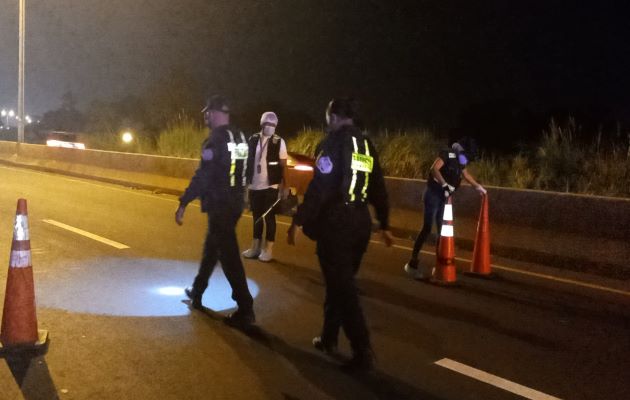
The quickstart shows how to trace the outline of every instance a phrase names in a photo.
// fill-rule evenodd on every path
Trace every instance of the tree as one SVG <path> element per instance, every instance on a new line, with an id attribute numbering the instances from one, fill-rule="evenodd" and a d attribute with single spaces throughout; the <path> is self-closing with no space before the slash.
<path id="1" fill-rule="evenodd" d="M 78 132 L 82 130 L 84 126 L 85 119 L 81 112 L 76 109 L 76 101 L 72 91 L 66 91 L 61 98 L 61 105 L 58 109 L 46 112 L 42 117 L 40 126 L 44 129 L 65 131 L 72 132 Z"/>

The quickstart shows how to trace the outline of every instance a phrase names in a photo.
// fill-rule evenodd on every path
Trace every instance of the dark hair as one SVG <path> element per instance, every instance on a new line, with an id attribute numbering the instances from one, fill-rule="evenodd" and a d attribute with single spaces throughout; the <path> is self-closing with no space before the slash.
<path id="1" fill-rule="evenodd" d="M 328 106 L 328 113 L 339 115 L 337 116 L 353 119 L 358 119 L 359 115 L 359 105 L 357 101 L 352 98 L 345 97 L 341 98 L 333 98 L 330 102 Z"/>

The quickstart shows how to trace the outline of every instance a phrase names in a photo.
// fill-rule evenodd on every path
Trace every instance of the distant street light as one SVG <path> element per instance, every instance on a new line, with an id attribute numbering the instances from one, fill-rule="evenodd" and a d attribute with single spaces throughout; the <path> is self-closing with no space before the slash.
<path id="1" fill-rule="evenodd" d="M 134 138 L 132 133 L 128 131 L 122 134 L 122 141 L 127 144 L 131 143 L 132 142 Z"/>

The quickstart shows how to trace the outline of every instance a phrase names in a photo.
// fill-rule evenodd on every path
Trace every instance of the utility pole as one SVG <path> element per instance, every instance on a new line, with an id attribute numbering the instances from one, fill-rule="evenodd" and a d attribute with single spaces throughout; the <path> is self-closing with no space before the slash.
<path id="1" fill-rule="evenodd" d="M 25 39 L 25 0 L 19 0 L 19 44 L 18 87 L 18 133 L 17 142 L 20 143 L 24 142 L 24 125 L 25 121 L 24 110 L 24 77 L 25 79 L 24 69 L 25 47 L 24 49 Z"/>

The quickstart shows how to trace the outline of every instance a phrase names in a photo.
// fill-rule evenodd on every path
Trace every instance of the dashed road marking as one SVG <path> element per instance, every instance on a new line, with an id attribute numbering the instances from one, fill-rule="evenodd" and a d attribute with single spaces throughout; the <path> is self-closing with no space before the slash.
<path id="1" fill-rule="evenodd" d="M 558 398 L 519 384 L 489 373 L 469 366 L 447 358 L 445 358 L 435 362 L 436 365 L 440 366 L 477 380 L 494 386 L 531 400 L 561 400 Z"/>
<path id="2" fill-rule="evenodd" d="M 127 249 L 131 247 L 120 243 L 97 235 L 91 233 L 53 220 L 44 219 L 43 222 L 47 223 L 83 236 L 119 249 Z"/>

